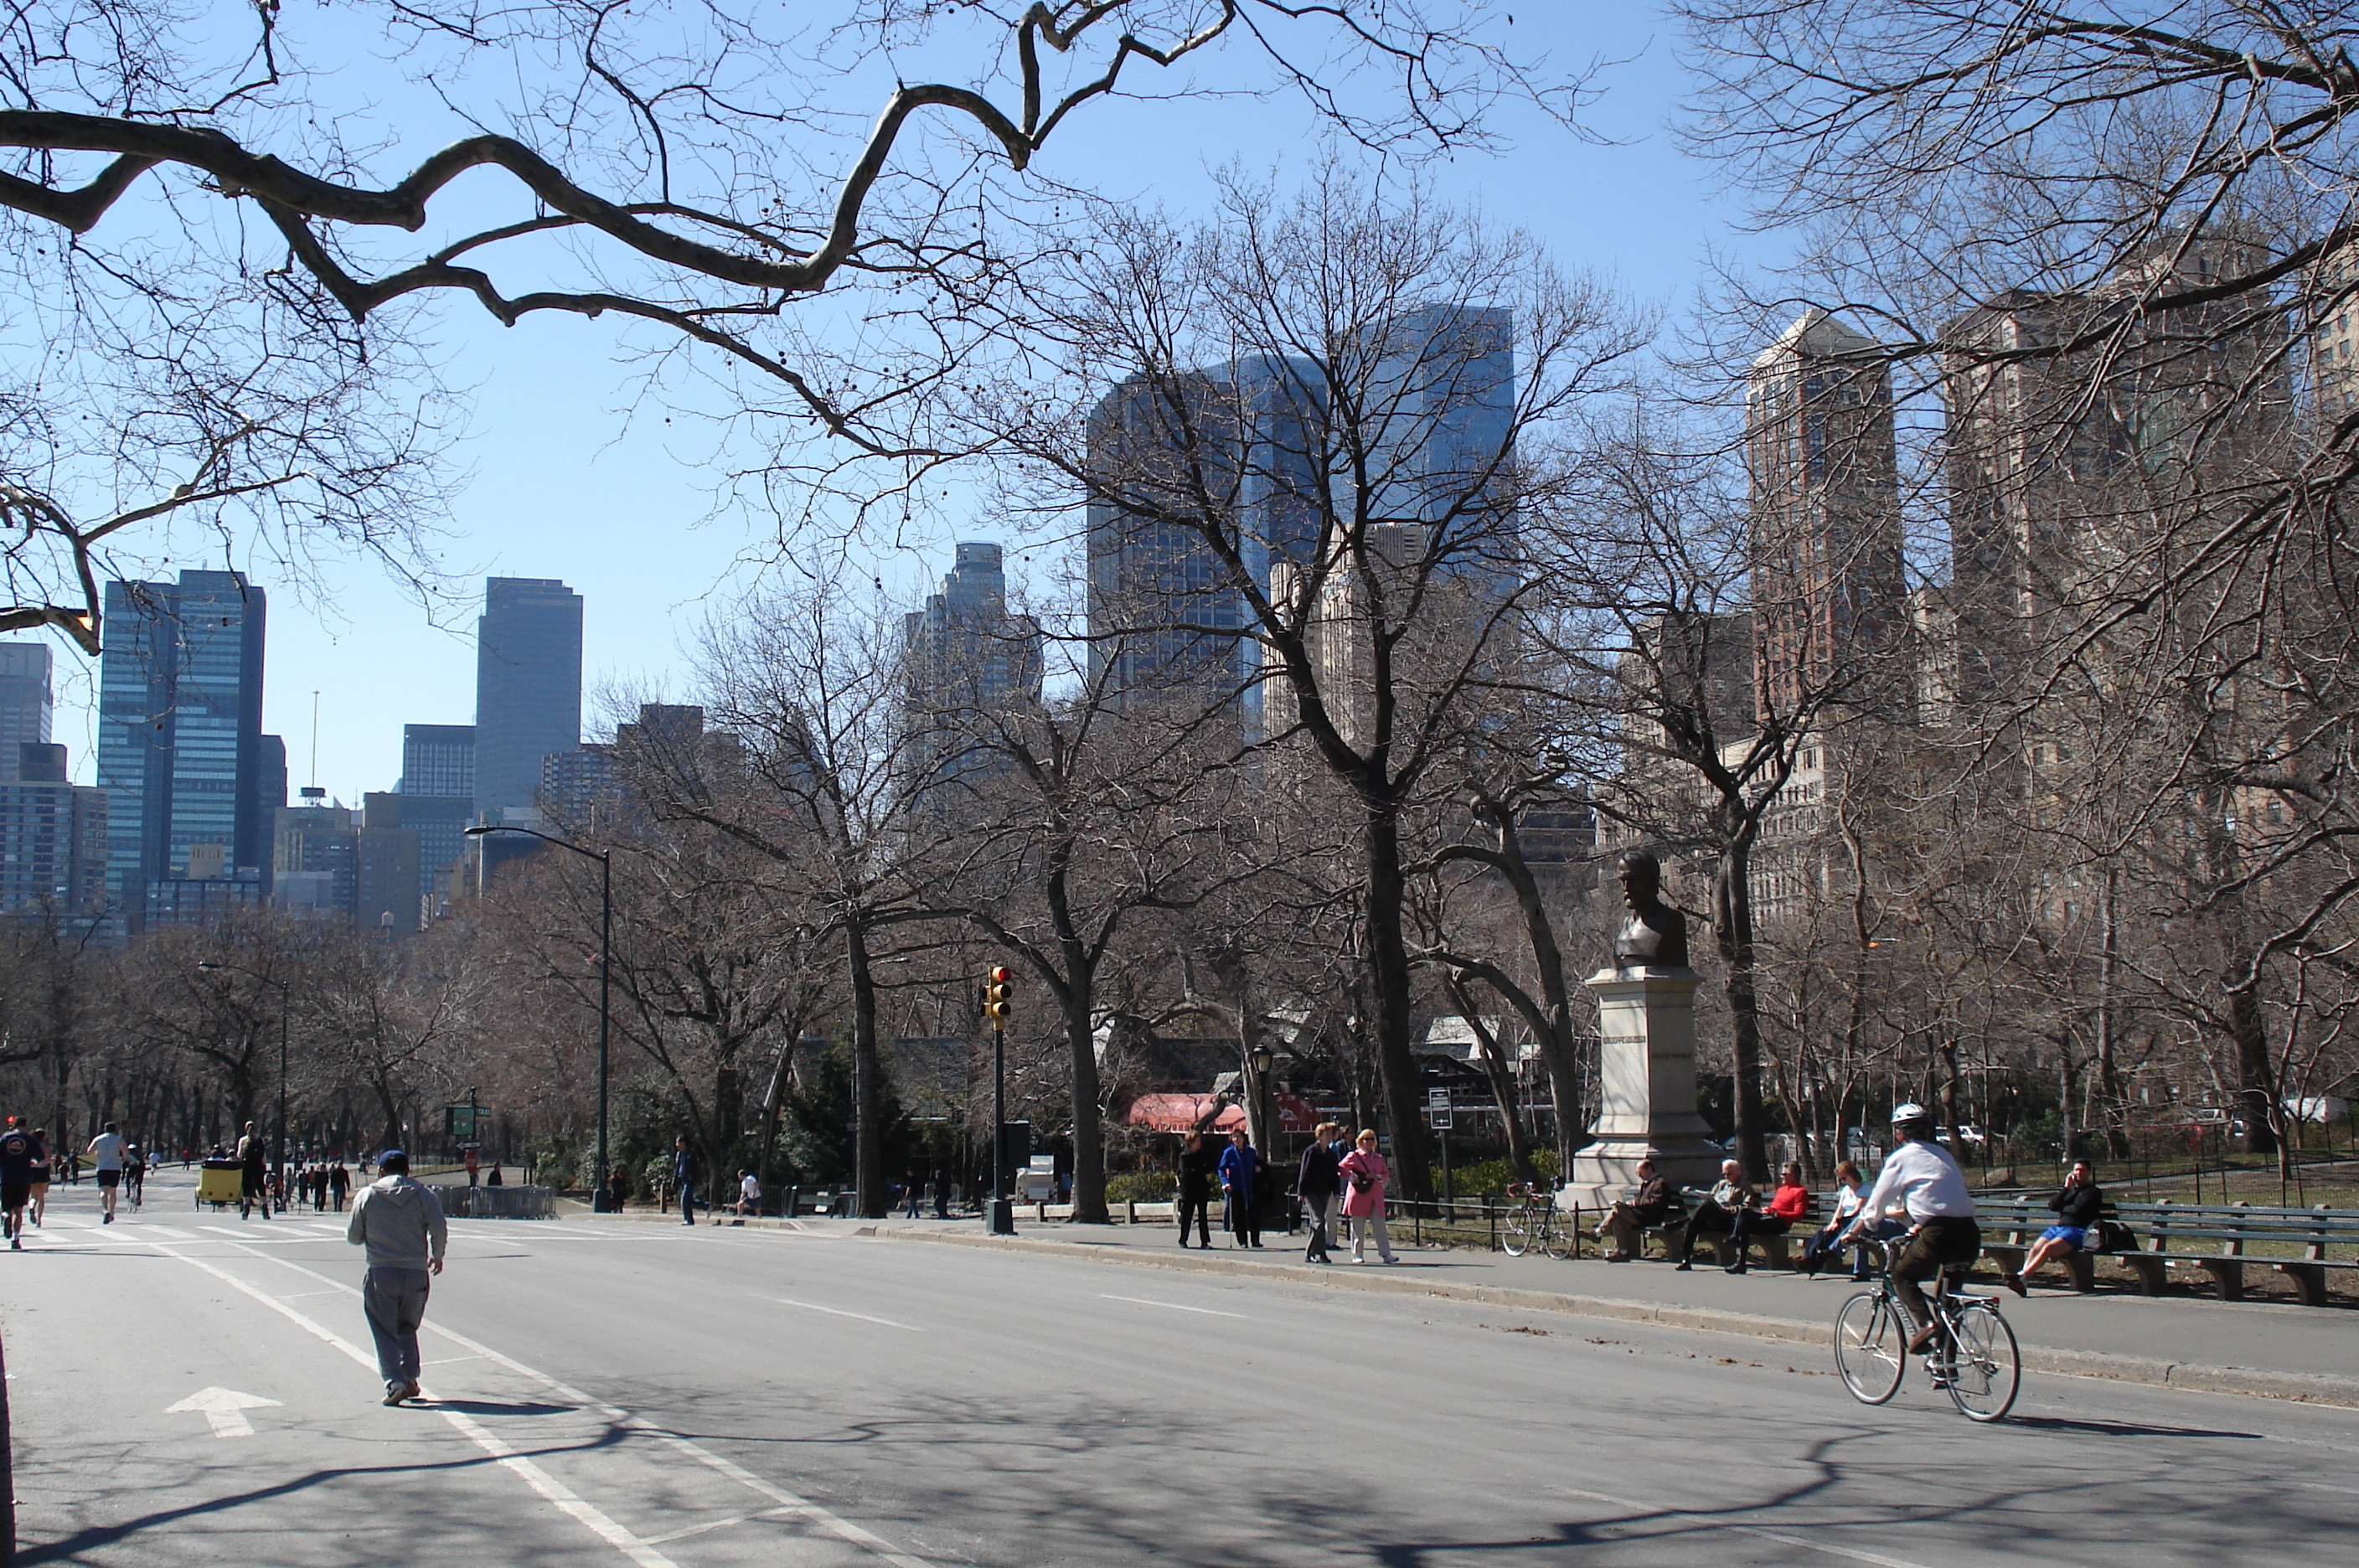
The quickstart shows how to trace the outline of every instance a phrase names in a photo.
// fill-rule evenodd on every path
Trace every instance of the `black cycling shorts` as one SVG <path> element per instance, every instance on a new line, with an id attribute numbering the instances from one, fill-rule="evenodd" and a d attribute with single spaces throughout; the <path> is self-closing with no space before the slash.
<path id="1" fill-rule="evenodd" d="M 120 1184 L 123 1173 L 120 1170 L 101 1169 L 95 1172 L 97 1182 L 101 1188 L 114 1188 Z"/>

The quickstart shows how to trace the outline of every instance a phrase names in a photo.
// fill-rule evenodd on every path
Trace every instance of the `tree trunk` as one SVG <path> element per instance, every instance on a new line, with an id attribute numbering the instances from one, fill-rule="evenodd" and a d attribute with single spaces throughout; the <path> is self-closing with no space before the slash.
<path id="1" fill-rule="evenodd" d="M 1449 987 L 1452 1002 L 1476 1040 L 1480 1063 L 1495 1102 L 1500 1113 L 1508 1146 L 1508 1157 L 1516 1180 L 1529 1184 L 1538 1176 L 1532 1163 L 1529 1134 L 1522 1120 L 1514 1079 L 1495 1036 L 1484 1026 L 1472 999 L 1454 980 Z"/>
<path id="2" fill-rule="evenodd" d="M 2270 1154 L 2277 1151 L 2273 1081 L 2267 1031 L 2256 987 L 2233 991 L 2228 997 L 2231 1030 L 2236 1053 L 2240 1104 L 2245 1123 L 2244 1146 L 2247 1153 Z"/>
<path id="3" fill-rule="evenodd" d="M 1731 1017 L 1734 1073 L 1734 1131 L 1738 1158 L 1747 1181 L 1757 1184 L 1767 1180 L 1761 1074 L 1762 1063 L 1749 880 L 1749 851 L 1739 845 L 1723 850 L 1713 887 L 1715 946 L 1724 967 L 1724 993 Z"/>
<path id="4" fill-rule="evenodd" d="M 1073 1150 L 1072 1193 L 1074 1223 L 1109 1224 L 1112 1220 L 1105 1198 L 1104 1139 L 1100 1102 L 1101 1083 L 1093 1030 L 1093 975 L 1086 964 L 1077 964 L 1070 972 L 1075 978 L 1062 988 L 1061 1007 L 1070 1061 Z"/>
<path id="5" fill-rule="evenodd" d="M 846 929 L 846 953 L 853 996 L 853 1041 L 855 1205 L 862 1217 L 884 1217 L 886 1203 L 880 1118 L 881 1103 L 875 989 L 864 931 L 855 922 Z"/>
<path id="6" fill-rule="evenodd" d="M 1411 1037 L 1411 975 L 1403 930 L 1405 890 L 1396 812 L 1390 803 L 1364 805 L 1368 887 L 1365 904 L 1377 1068 L 1393 1145 L 1391 1164 L 1397 1195 L 1409 1201 L 1430 1201 L 1433 1195 L 1422 1113 L 1422 1079 L 1414 1058 Z"/>

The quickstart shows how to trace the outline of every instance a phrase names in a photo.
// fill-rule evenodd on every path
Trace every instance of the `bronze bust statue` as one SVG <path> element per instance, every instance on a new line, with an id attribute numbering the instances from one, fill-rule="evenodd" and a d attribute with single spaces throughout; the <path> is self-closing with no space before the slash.
<path id="1" fill-rule="evenodd" d="M 1622 855 L 1616 870 L 1631 917 L 1615 933 L 1613 943 L 1614 962 L 1617 969 L 1645 967 L 1680 970 L 1690 966 L 1685 916 L 1660 899 L 1660 864 L 1653 854 L 1641 850 Z"/>

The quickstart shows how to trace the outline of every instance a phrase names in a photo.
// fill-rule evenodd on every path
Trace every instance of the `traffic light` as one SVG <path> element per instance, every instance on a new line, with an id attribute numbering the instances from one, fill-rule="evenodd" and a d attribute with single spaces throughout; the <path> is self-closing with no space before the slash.
<path id="1" fill-rule="evenodd" d="M 1010 998 L 1012 973 L 1007 966 L 995 966 L 988 970 L 984 993 L 984 1016 L 998 1029 L 1004 1029 L 1012 1014 Z"/>

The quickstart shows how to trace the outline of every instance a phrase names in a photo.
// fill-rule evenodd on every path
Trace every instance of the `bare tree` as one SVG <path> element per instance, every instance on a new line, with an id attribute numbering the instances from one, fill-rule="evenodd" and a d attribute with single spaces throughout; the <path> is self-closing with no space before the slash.
<path id="1" fill-rule="evenodd" d="M 1257 728 L 1271 768 L 1307 767 L 1331 772 L 1353 796 L 1377 1052 L 1403 1192 L 1421 1199 L 1430 1189 L 1411 1034 L 1412 965 L 1403 926 L 1408 864 L 1402 824 L 1474 692 L 1513 644 L 1526 587 L 1517 530 L 1550 434 L 1581 398 L 1608 388 L 1644 335 L 1600 289 L 1557 276 L 1525 238 L 1494 234 L 1411 189 L 1395 198 L 1333 173 L 1290 202 L 1232 183 L 1220 223 L 1190 234 L 1149 215 L 1107 212 L 1103 244 L 1071 271 L 1055 339 L 1081 398 L 1050 406 L 1030 394 L 977 403 L 973 427 L 1029 459 L 1035 506 L 1089 509 L 1093 634 L 1125 702 L 1189 707 L 1244 743 Z"/>

